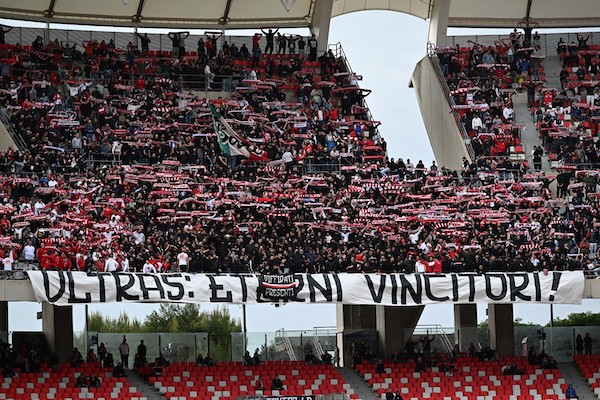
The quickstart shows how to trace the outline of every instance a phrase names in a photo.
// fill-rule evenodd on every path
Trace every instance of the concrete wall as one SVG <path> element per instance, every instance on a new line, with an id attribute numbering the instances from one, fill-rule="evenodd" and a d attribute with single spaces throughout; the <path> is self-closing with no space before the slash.
<path id="1" fill-rule="evenodd" d="M 460 170 L 462 166 L 462 157 L 469 157 L 467 150 L 442 87 L 430 58 L 426 56 L 416 66 L 411 80 L 415 90 L 423 119 L 437 162 L 440 167 L 444 166 L 451 169 Z"/>
<path id="2" fill-rule="evenodd" d="M 37 301 L 34 294 L 30 280 L 0 280 L 0 301 L 28 301 L 33 302 Z"/>
<path id="3" fill-rule="evenodd" d="M 4 125 L 4 124 L 0 118 L 0 152 L 4 152 L 10 149 L 16 149 L 18 148 L 12 137 Z"/>

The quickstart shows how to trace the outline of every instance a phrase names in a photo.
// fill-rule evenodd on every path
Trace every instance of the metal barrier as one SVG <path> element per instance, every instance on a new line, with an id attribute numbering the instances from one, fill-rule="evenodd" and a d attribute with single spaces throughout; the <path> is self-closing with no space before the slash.
<path id="1" fill-rule="evenodd" d="M 83 50 L 82 44 L 91 40 L 104 41 L 108 44 L 112 39 L 117 49 L 126 49 L 129 42 L 131 42 L 137 47 L 139 43 L 139 39 L 135 34 L 133 28 L 128 32 L 116 32 L 110 27 L 101 27 L 107 31 L 71 30 L 63 28 L 63 24 L 60 29 L 53 28 L 49 29 L 25 27 L 15 27 L 10 31 L 6 33 L 5 38 L 6 43 L 14 44 L 29 45 L 35 40 L 37 36 L 47 37 L 51 40 L 57 39 L 61 42 L 77 43 L 79 50 Z M 148 33 L 149 42 L 149 51 L 168 52 L 164 56 L 169 56 L 173 48 L 172 41 L 167 34 Z M 224 35 L 216 39 L 216 47 L 217 51 L 221 50 L 225 41 L 230 45 L 235 44 L 239 49 L 244 43 L 250 52 L 252 49 L 252 36 Z M 205 35 L 197 34 L 191 34 L 185 40 L 185 47 L 188 53 L 191 51 L 197 51 L 197 46 L 198 40 L 202 38 L 206 42 L 207 38 Z M 307 35 L 302 38 L 307 42 L 309 38 Z M 263 38 L 262 47 L 264 49 L 265 42 Z M 140 29 L 140 33 L 144 33 L 144 29 Z"/>
<path id="2" fill-rule="evenodd" d="M 313 159 L 308 159 L 308 162 L 305 168 L 305 172 L 308 174 L 323 173 L 341 173 L 341 163 L 338 158 L 337 162 L 333 160 L 328 163 L 315 163 Z"/>
<path id="3" fill-rule="evenodd" d="M 341 58 L 343 60 L 346 71 L 353 74 L 354 72 L 346 56 L 341 43 L 337 43 L 328 45 L 330 51 L 331 50 L 336 58 L 337 59 Z M 366 110 L 367 119 L 374 122 L 374 119 L 372 115 L 371 110 L 368 106 L 367 102 L 365 98 L 362 99 L 362 105 Z M 375 135 L 379 135 L 378 128 L 374 126 Z"/>
<path id="4" fill-rule="evenodd" d="M 93 166 L 96 166 L 97 164 L 104 165 L 109 164 L 112 166 L 121 165 L 121 155 L 116 153 L 88 153 L 87 164 L 86 164 L 88 169 Z"/>
<path id="5" fill-rule="evenodd" d="M 19 151 L 24 151 L 27 149 L 27 145 L 23 138 L 20 134 L 15 131 L 5 108 L 0 105 L 0 119 L 2 123 L 13 140 L 17 146 Z"/>

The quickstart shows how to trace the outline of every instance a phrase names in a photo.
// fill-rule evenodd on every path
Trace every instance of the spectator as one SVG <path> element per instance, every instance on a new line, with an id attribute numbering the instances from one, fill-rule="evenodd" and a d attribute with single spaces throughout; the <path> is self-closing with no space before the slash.
<path id="1" fill-rule="evenodd" d="M 592 339 L 589 333 L 586 333 L 584 339 L 584 349 L 585 355 L 591 355 L 592 353 Z"/>
<path id="2" fill-rule="evenodd" d="M 98 359 L 92 348 L 91 347 L 88 351 L 86 358 L 86 362 L 89 363 L 97 363 L 98 361 Z"/>
<path id="3" fill-rule="evenodd" d="M 573 384 L 569 384 L 565 392 L 565 395 L 567 399 L 578 399 L 577 393 L 572 385 Z"/>
<path id="4" fill-rule="evenodd" d="M 146 359 L 147 349 L 144 343 L 144 340 L 141 340 L 140 343 L 137 348 L 137 353 L 142 363 L 146 363 Z"/>
<path id="5" fill-rule="evenodd" d="M 122 363 L 119 362 L 113 369 L 113 377 L 117 378 L 122 377 L 126 377 L 125 370 Z"/>
<path id="6" fill-rule="evenodd" d="M 285 390 L 283 383 L 281 379 L 277 374 L 273 379 L 272 382 L 271 389 L 274 390 Z"/>
<path id="7" fill-rule="evenodd" d="M 101 365 L 105 367 L 105 361 L 108 353 L 104 343 L 102 342 L 101 342 L 98 348 L 98 359 L 101 364 Z"/>
<path id="8" fill-rule="evenodd" d="M 124 335 L 123 340 L 119 346 L 119 351 L 121 359 L 121 363 L 123 367 L 124 368 L 129 369 L 129 361 L 128 363 L 129 355 L 129 345 L 126 340 L 125 336 Z"/>
<path id="9" fill-rule="evenodd" d="M 86 376 L 82 373 L 80 373 L 76 380 L 75 387 L 80 388 L 85 388 L 89 387 L 89 382 Z"/>
<path id="10" fill-rule="evenodd" d="M 575 350 L 577 355 L 582 355 L 583 353 L 584 345 L 584 341 L 580 334 L 579 333 L 576 337 L 575 342 Z"/>

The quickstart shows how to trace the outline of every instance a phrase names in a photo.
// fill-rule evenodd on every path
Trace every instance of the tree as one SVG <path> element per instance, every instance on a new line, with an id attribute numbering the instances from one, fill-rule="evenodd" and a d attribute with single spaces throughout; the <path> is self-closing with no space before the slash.
<path id="1" fill-rule="evenodd" d="M 595 326 L 600 325 L 600 313 L 593 313 L 589 311 L 578 313 L 572 313 L 568 315 L 564 320 L 559 317 L 554 319 L 554 326 Z"/>
<path id="2" fill-rule="evenodd" d="M 99 312 L 92 312 L 88 318 L 88 330 L 93 332 L 112 333 L 139 333 L 144 332 L 144 328 L 140 321 L 134 318 L 132 320 L 127 314 L 123 312 L 116 318 L 112 318 L 104 316 Z"/>
<path id="3" fill-rule="evenodd" d="M 116 318 L 107 317 L 98 312 L 93 312 L 88 319 L 88 330 L 93 332 L 106 333 L 195 333 L 203 332 L 208 333 L 211 356 L 216 360 L 227 360 L 231 358 L 232 345 L 231 332 L 241 332 L 241 322 L 232 318 L 227 308 L 217 308 L 211 311 L 201 311 L 200 306 L 195 304 L 180 305 L 176 304 L 161 304 L 159 310 L 153 312 L 144 319 L 143 323 L 134 318 L 130 318 L 126 313 L 122 313 Z"/>

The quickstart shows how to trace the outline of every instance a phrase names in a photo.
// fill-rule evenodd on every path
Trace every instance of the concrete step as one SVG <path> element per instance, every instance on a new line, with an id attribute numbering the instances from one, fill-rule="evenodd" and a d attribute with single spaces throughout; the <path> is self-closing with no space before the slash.
<path id="1" fill-rule="evenodd" d="M 143 397 L 147 400 L 165 400 L 165 397 L 159 393 L 155 391 L 153 387 L 148 384 L 140 377 L 132 371 L 127 371 L 127 378 L 131 385 L 137 388 L 138 391 L 142 393 Z"/>
<path id="2" fill-rule="evenodd" d="M 368 385 L 352 368 L 348 367 L 338 369 L 339 373 L 350 387 L 354 393 L 358 395 L 359 399 L 364 400 L 375 400 L 380 399 L 377 393 L 372 390 Z"/>
<path id="3" fill-rule="evenodd" d="M 579 400 L 597 400 L 597 398 L 581 374 L 577 369 L 573 362 L 569 362 L 567 363 L 559 363 L 558 366 L 560 372 L 562 376 L 565 380 L 567 384 L 572 384 L 578 396 Z"/>

